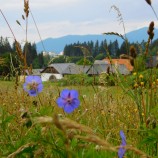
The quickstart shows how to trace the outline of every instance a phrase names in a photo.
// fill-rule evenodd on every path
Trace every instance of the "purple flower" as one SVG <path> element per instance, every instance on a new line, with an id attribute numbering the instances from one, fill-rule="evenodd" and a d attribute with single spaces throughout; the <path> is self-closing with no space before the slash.
<path id="1" fill-rule="evenodd" d="M 69 113 L 73 112 L 75 108 L 76 108 L 80 105 L 80 101 L 78 99 L 78 92 L 76 90 L 72 90 L 64 89 L 61 93 L 59 98 L 56 100 L 58 101 L 56 101 L 59 107 L 64 109 L 65 112 Z"/>
<path id="2" fill-rule="evenodd" d="M 23 85 L 24 90 L 29 93 L 30 96 L 37 96 L 37 94 L 41 92 L 43 88 L 43 86 L 41 78 L 38 76 L 27 76 L 25 80 L 25 83 Z"/>
<path id="3" fill-rule="evenodd" d="M 123 157 L 125 153 L 126 149 L 122 148 L 122 147 L 126 146 L 126 138 L 123 131 L 121 129 L 120 134 L 120 136 L 122 141 L 120 146 L 123 146 L 119 148 L 118 153 L 119 158 L 123 158 Z"/>

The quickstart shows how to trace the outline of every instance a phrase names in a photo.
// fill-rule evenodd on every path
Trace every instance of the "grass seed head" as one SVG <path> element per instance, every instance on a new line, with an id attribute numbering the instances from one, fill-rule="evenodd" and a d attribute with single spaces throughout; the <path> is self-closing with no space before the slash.
<path id="1" fill-rule="evenodd" d="M 151 0 L 144 0 L 150 5 L 151 5 Z"/>
<path id="2" fill-rule="evenodd" d="M 153 33 L 154 29 L 154 22 L 152 21 L 149 26 L 148 31 L 149 32 L 147 32 L 151 40 L 152 40 L 154 36 L 154 31 Z"/>
<path id="3" fill-rule="evenodd" d="M 134 45 L 130 46 L 130 55 L 135 59 L 137 55 L 135 47 L 133 46 Z"/>

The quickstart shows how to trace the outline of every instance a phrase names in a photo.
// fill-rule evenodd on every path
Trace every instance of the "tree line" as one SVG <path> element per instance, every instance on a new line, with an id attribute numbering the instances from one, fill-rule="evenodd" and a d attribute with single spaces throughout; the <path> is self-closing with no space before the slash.
<path id="1" fill-rule="evenodd" d="M 11 45 L 7 38 L 0 37 L 0 75 L 4 75 L 4 76 L 13 72 L 15 72 L 12 70 L 19 69 L 20 64 L 21 65 L 23 65 L 24 64 L 20 62 L 18 55 L 17 55 L 15 42 L 11 43 L 13 44 Z M 26 61 L 28 66 L 32 66 L 34 68 L 43 68 L 46 64 L 47 60 L 46 62 L 43 56 L 43 53 L 41 53 L 37 54 L 36 45 L 37 44 L 28 42 L 26 43 L 25 43 L 23 47 L 21 46 L 23 53 L 26 52 Z"/>
<path id="2" fill-rule="evenodd" d="M 32 65 L 32 68 L 35 69 L 39 68 L 43 68 L 49 64 L 49 62 L 52 63 L 73 63 L 82 64 L 86 62 L 87 64 L 91 64 L 94 60 L 101 60 L 105 58 L 106 58 L 109 54 L 111 58 L 119 58 L 121 54 L 129 54 L 129 49 L 131 45 L 135 47 L 138 56 L 145 52 L 146 43 L 147 42 L 143 41 L 140 43 L 131 43 L 127 41 L 125 41 L 119 46 L 118 42 L 117 40 L 108 42 L 104 40 L 100 42 L 98 40 L 95 42 L 91 41 L 82 43 L 78 42 L 73 44 L 66 45 L 64 49 L 64 54 L 58 57 L 51 59 L 50 56 L 43 56 L 43 52 L 38 54 L 36 49 L 36 45 L 37 44 L 28 42 L 24 44 L 22 48 L 23 52 L 27 51 L 26 57 L 26 61 L 28 65 L 28 66 Z M 11 45 L 8 40 L 8 38 L 6 38 L 0 37 L 0 75 L 5 75 L 11 72 L 13 68 L 14 68 L 18 69 L 19 65 L 23 65 L 21 64 L 16 52 L 15 42 Z M 149 47 L 149 51 L 151 55 L 156 55 L 158 51 L 158 39 L 157 39 L 153 41 L 152 42 Z"/>
<path id="3" fill-rule="evenodd" d="M 83 64 L 83 59 L 85 56 L 86 54 L 86 59 L 92 60 L 101 60 L 109 56 L 112 58 L 120 58 L 120 55 L 123 54 L 129 55 L 130 54 L 129 51 L 130 46 L 134 46 L 136 50 L 138 56 L 144 53 L 145 51 L 146 43 L 144 40 L 140 43 L 136 42 L 135 43 L 131 43 L 127 41 L 124 41 L 119 47 L 118 41 L 116 40 L 112 42 L 111 40 L 109 43 L 105 40 L 104 40 L 99 43 L 98 39 L 96 42 L 91 41 L 82 43 L 78 42 L 73 44 L 66 45 L 64 49 L 64 53 L 63 56 L 57 57 L 51 62 L 56 63 L 71 62 L 79 64 Z M 158 51 L 158 39 L 157 39 L 150 44 L 149 49 L 151 55 L 156 55 Z"/>

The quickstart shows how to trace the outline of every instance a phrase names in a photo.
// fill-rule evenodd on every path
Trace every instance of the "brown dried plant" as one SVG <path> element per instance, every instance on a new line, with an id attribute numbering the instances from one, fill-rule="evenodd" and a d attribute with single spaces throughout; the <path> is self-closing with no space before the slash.
<path id="1" fill-rule="evenodd" d="M 146 46 L 145 55 L 149 54 L 148 53 L 149 47 L 149 45 L 152 40 L 154 36 L 154 31 L 153 33 L 154 29 L 154 22 L 152 21 L 149 25 L 148 31 L 147 32 L 149 36 L 148 39 Z"/>
<path id="2" fill-rule="evenodd" d="M 144 0 L 150 5 L 151 5 L 151 0 Z"/>
<path id="3" fill-rule="evenodd" d="M 152 9 L 158 21 L 158 17 L 152 5 L 152 1 L 150 0 L 145 0 L 147 3 Z"/>
<path id="4" fill-rule="evenodd" d="M 127 53 L 129 53 L 128 46 L 128 40 L 126 36 L 125 24 L 124 23 L 123 17 L 118 7 L 114 5 L 110 7 L 112 8 L 110 9 L 114 9 L 117 13 L 117 18 L 119 22 L 119 24 L 122 24 L 123 28 L 124 35 L 119 34 L 114 32 L 103 33 L 103 34 L 108 35 L 115 35 L 121 38 L 125 41 Z"/>
<path id="5" fill-rule="evenodd" d="M 27 18 L 29 14 L 29 0 L 24 0 L 24 11 Z"/>
<path id="6" fill-rule="evenodd" d="M 130 47 L 130 56 L 134 58 L 135 59 L 137 55 L 135 47 L 133 45 L 131 46 Z"/>
<path id="7" fill-rule="evenodd" d="M 99 150 L 106 150 L 114 152 L 117 152 L 120 147 L 121 146 L 114 146 L 110 144 L 110 143 L 96 135 L 96 133 L 90 128 L 84 125 L 78 123 L 74 121 L 67 118 L 59 118 L 58 115 L 54 115 L 54 118 L 46 116 L 42 117 L 38 117 L 32 118 L 34 123 L 35 124 L 39 124 L 37 123 L 43 124 L 50 123 L 48 124 L 54 123 L 55 126 L 63 132 L 67 140 L 66 141 L 67 143 L 70 141 L 67 139 L 74 139 L 72 138 L 83 140 L 88 142 L 93 143 L 99 146 Z M 124 147 L 126 149 L 132 151 L 136 154 L 140 156 L 142 158 L 149 158 L 149 156 L 145 153 L 138 149 L 132 146 L 128 145 Z M 74 132 L 74 130 L 80 131 L 78 132 Z M 82 135 L 82 132 L 86 134 Z"/>

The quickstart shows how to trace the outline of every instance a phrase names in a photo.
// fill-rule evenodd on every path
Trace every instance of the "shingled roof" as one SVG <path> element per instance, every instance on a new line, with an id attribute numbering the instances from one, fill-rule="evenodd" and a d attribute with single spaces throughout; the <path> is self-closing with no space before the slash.
<path id="1" fill-rule="evenodd" d="M 73 63 L 54 63 L 56 64 L 52 64 L 47 67 L 42 71 L 40 72 L 42 73 L 46 73 L 44 72 L 48 73 L 53 73 L 54 72 L 58 73 L 63 74 L 66 69 L 70 66 L 75 66 L 75 64 Z M 54 69 L 49 69 L 52 68 Z"/>

